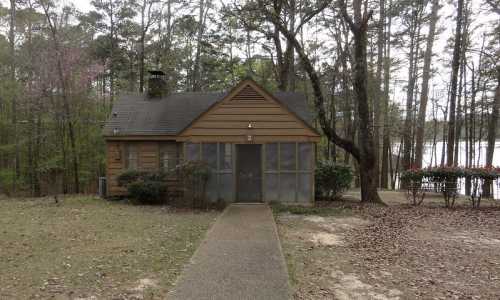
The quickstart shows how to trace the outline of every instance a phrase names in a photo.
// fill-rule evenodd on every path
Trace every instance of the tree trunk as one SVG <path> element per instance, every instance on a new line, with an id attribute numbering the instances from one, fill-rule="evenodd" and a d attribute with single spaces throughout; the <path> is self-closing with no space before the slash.
<path id="1" fill-rule="evenodd" d="M 372 123 L 369 108 L 367 90 L 367 65 L 366 56 L 367 30 L 361 26 L 354 32 L 354 80 L 353 85 L 357 100 L 358 111 L 360 120 L 359 125 L 359 136 L 360 156 L 359 161 L 361 188 L 361 194 L 362 202 L 382 202 L 377 192 L 378 182 L 378 173 L 376 161 L 376 155 L 374 139 L 371 125 Z"/>
<path id="2" fill-rule="evenodd" d="M 404 125 L 403 140 L 403 153 L 402 166 L 404 170 L 409 170 L 412 166 L 413 136 L 413 123 L 414 96 L 418 65 L 419 40 L 420 30 L 420 7 L 413 8 L 413 13 L 410 24 L 410 41 L 409 60 L 408 77 L 406 101 L 406 113 Z M 406 182 L 402 182 L 403 188 Z"/>
<path id="3" fill-rule="evenodd" d="M 390 135 L 391 133 L 389 119 L 389 92 L 390 78 L 391 48 L 391 29 L 392 19 L 391 14 L 389 14 L 385 36 L 386 41 L 384 63 L 384 96 L 382 100 L 383 125 L 384 125 L 383 129 L 381 167 L 381 175 L 380 184 L 381 188 L 389 188 L 389 164 L 392 159 L 392 154 L 390 142 Z M 389 0 L 389 12 L 392 8 L 392 0 Z"/>
<path id="4" fill-rule="evenodd" d="M 354 50 L 353 60 L 354 62 L 353 88 L 357 99 L 357 107 L 359 118 L 358 126 L 359 130 L 358 140 L 359 146 L 359 154 L 358 158 L 360 174 L 361 192 L 361 202 L 371 202 L 382 203 L 377 191 L 378 183 L 378 171 L 376 168 L 376 153 L 374 147 L 373 124 L 371 116 L 368 94 L 367 81 L 368 77 L 367 66 L 367 40 L 368 22 L 371 17 L 371 12 L 362 14 L 361 9 L 361 0 L 353 1 L 354 21 L 349 17 L 345 5 L 342 0 L 342 13 L 344 18 L 349 25 L 353 34 Z"/>
<path id="5" fill-rule="evenodd" d="M 287 48 L 285 53 L 286 57 L 287 75 L 288 86 L 290 91 L 295 91 L 296 85 L 295 77 L 294 58 L 294 50 L 293 46 L 291 42 L 287 40 Z M 295 28 L 296 6 L 296 0 L 289 0 L 289 28 L 290 32 L 295 32 Z"/>
<path id="6" fill-rule="evenodd" d="M 429 31 L 427 38 L 426 50 L 424 56 L 424 62 L 422 78 L 422 86 L 420 98 L 420 106 L 418 114 L 416 133 L 415 160 L 415 164 L 417 168 L 422 168 L 422 162 L 424 149 L 425 121 L 429 90 L 429 85 L 431 65 L 433 50 L 432 51 L 435 36 L 436 24 L 439 18 L 438 14 L 439 6 L 439 0 L 433 0 L 430 20 Z"/>
<path id="7" fill-rule="evenodd" d="M 454 152 L 456 117 L 456 101 L 457 95 L 458 75 L 460 64 L 461 57 L 462 31 L 463 7 L 464 0 L 458 0 L 457 16 L 456 23 L 455 37 L 453 54 L 452 61 L 452 68 L 451 81 L 449 111 L 448 131 L 447 144 L 447 166 L 452 166 L 454 162 Z"/>
<path id="8" fill-rule="evenodd" d="M 376 94 L 373 99 L 374 115 L 374 148 L 376 176 L 377 186 L 379 186 L 379 175 L 380 177 L 379 168 L 380 131 L 383 124 L 383 120 L 381 123 L 381 105 L 384 101 L 382 99 L 384 95 L 382 88 L 382 74 L 384 54 L 385 38 L 384 34 L 385 24 L 385 0 L 379 0 L 379 19 L 377 31 L 377 55 L 376 78 Z"/>
<path id="9" fill-rule="evenodd" d="M 61 86 L 61 90 L 63 101 L 64 116 L 63 120 L 67 123 L 70 142 L 73 173 L 74 187 L 75 194 L 80 192 L 79 171 L 78 157 L 77 152 L 76 143 L 76 139 L 70 108 L 69 97 L 67 91 L 66 80 L 64 74 L 62 60 L 63 59 L 61 49 L 57 35 L 57 30 L 54 23 L 52 22 L 51 15 L 49 9 L 48 4 L 45 5 L 41 4 L 48 22 L 52 37 L 54 45 L 54 49 L 56 53 L 57 57 L 57 67 L 58 75 Z"/>
<path id="10" fill-rule="evenodd" d="M 114 97 L 115 89 L 114 91 L 115 79 L 115 56 L 116 40 L 115 38 L 116 32 L 114 16 L 114 8 L 113 4 L 114 0 L 109 0 L 109 7 L 110 29 L 110 35 L 111 39 L 110 52 L 110 67 L 109 65 L 110 71 L 110 107 L 112 107 L 114 101 Z"/>
<path id="11" fill-rule="evenodd" d="M 200 84 L 201 76 L 200 74 L 201 70 L 201 46 L 203 34 L 204 26 L 203 22 L 204 18 L 204 11 L 205 1 L 201 0 L 199 2 L 199 12 L 198 27 L 197 40 L 195 60 L 193 72 L 193 85 L 192 87 L 193 91 L 201 91 L 201 82 Z"/>
<path id="12" fill-rule="evenodd" d="M 15 194 L 17 190 L 17 179 L 19 178 L 20 166 L 20 151 L 19 146 L 17 114 L 18 113 L 17 106 L 17 98 L 16 81 L 15 74 L 16 70 L 15 43 L 15 29 L 16 7 L 16 0 L 10 0 L 10 12 L 9 31 L 10 71 L 9 69 L 10 77 L 10 82 L 12 89 L 12 116 L 13 134 L 13 138 L 15 145 L 14 161 L 13 168 L 14 172 L 13 181 L 13 193 Z"/>
<path id="13" fill-rule="evenodd" d="M 142 93 L 144 92 L 144 88 L 145 64 L 145 52 L 144 54 L 145 48 L 145 33 L 143 32 L 140 39 L 139 68 L 139 92 Z"/>
<path id="14" fill-rule="evenodd" d="M 495 147 L 496 136 L 497 132 L 498 122 L 500 107 L 500 66 L 496 66 L 497 78 L 497 85 L 494 99 L 493 106 L 488 125 L 487 141 L 486 158 L 486 167 L 492 167 L 493 163 L 493 158 Z M 491 181 L 485 183 L 483 189 L 485 197 L 491 197 L 491 191 L 490 187 L 491 185 Z"/>

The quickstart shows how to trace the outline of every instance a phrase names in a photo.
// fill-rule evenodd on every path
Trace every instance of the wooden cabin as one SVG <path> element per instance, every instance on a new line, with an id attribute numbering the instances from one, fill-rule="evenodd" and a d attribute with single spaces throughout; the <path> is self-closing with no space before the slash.
<path id="1" fill-rule="evenodd" d="M 115 102 L 111 115 L 104 128 L 104 136 L 107 146 L 107 196 L 120 196 L 126 194 L 126 190 L 118 186 L 116 179 L 119 174 L 129 169 L 148 170 L 171 169 L 184 160 L 205 160 L 212 170 L 207 189 L 207 200 L 231 202 L 265 202 L 276 201 L 292 204 L 310 204 L 314 199 L 315 146 L 321 136 L 311 124 L 312 118 L 304 95 L 290 92 L 270 93 L 251 80 L 244 80 L 228 92 L 192 92 L 155 95 L 148 91 L 147 95 L 124 95 Z M 169 184 L 171 189 L 182 189 L 174 178 Z M 150 81 L 150 89 L 157 83 Z M 158 81 L 158 72 L 153 78 Z"/>

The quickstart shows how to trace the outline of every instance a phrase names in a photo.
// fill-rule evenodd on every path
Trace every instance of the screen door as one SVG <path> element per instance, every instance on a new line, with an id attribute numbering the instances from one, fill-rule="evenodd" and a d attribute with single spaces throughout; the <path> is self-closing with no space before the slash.
<path id="1" fill-rule="evenodd" d="M 237 153 L 237 202 L 261 202 L 262 197 L 261 196 L 262 173 L 261 166 L 262 166 L 261 159 L 261 145 L 236 145 Z"/>

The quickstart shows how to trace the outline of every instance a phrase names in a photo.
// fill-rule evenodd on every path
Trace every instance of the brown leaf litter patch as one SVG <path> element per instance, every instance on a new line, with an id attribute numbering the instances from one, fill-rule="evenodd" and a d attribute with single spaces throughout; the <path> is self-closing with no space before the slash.
<path id="1" fill-rule="evenodd" d="M 493 208 L 474 210 L 469 208 L 449 209 L 431 207 L 409 207 L 404 205 L 386 207 L 370 206 L 353 208 L 354 213 L 347 217 L 294 216 L 282 215 L 278 217 L 279 230 L 295 289 L 295 299 L 415 299 L 419 298 L 450 299 L 498 299 L 500 295 L 500 256 L 497 252 L 500 248 L 500 210 Z"/>

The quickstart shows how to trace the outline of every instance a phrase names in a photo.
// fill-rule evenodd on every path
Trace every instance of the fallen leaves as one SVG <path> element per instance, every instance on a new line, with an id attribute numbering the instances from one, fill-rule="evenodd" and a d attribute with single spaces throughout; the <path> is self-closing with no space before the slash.
<path id="1" fill-rule="evenodd" d="M 410 207 L 406 205 L 395 205 L 390 207 L 367 206 L 352 206 L 352 217 L 366 221 L 348 224 L 346 217 L 321 218 L 316 216 L 282 217 L 278 218 L 280 232 L 289 265 L 292 265 L 296 284 L 295 298 L 302 299 L 340 298 L 373 299 L 405 299 L 422 298 L 445 299 L 500 299 L 500 256 L 497 252 L 500 248 L 500 210 L 496 207 L 472 210 L 468 208 L 447 209 L 436 207 Z M 304 232 L 314 232 L 318 234 L 334 234 L 342 237 L 342 242 L 334 245 L 326 245 L 302 238 Z M 349 290 L 347 282 L 356 284 Z"/>

